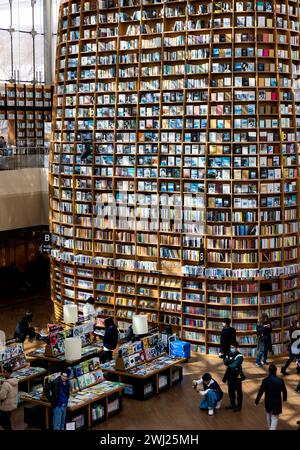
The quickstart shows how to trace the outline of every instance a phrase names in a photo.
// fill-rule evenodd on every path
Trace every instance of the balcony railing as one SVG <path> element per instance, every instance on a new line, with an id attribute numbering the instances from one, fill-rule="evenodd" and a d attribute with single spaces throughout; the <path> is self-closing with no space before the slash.
<path id="1" fill-rule="evenodd" d="M 0 171 L 7 170 L 16 170 L 26 168 L 48 168 L 49 162 L 49 148 L 43 147 L 21 147 L 17 148 L 12 148 L 0 149 Z"/>

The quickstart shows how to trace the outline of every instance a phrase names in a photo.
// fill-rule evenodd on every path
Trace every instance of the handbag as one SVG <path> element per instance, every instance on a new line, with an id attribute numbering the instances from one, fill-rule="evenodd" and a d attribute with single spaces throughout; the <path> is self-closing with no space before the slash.
<path id="1" fill-rule="evenodd" d="M 240 380 L 241 381 L 245 381 L 246 377 L 242 369 L 241 369 L 237 377 L 239 381 Z"/>

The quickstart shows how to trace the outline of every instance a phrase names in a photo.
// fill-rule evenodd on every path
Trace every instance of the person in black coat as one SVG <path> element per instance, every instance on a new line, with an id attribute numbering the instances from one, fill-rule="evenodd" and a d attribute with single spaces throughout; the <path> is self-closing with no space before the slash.
<path id="1" fill-rule="evenodd" d="M 220 342 L 220 350 L 219 357 L 221 358 L 225 358 L 230 352 L 230 344 L 234 343 L 236 340 L 236 329 L 230 326 L 231 321 L 229 318 L 225 318 L 223 322 L 224 327 L 223 328 L 221 333 Z"/>
<path id="2" fill-rule="evenodd" d="M 239 343 L 235 342 L 230 345 L 230 352 L 224 359 L 224 364 L 227 368 L 222 381 L 228 384 L 228 393 L 230 401 L 230 405 L 226 406 L 225 409 L 230 409 L 234 412 L 238 412 L 242 410 L 243 397 L 242 382 L 246 379 L 242 369 L 243 359 L 243 355 L 239 352 L 238 348 L 238 344 Z"/>
<path id="3" fill-rule="evenodd" d="M 27 338 L 32 339 L 36 337 L 36 333 L 34 329 L 34 328 L 29 326 L 29 322 L 32 322 L 33 318 L 33 314 L 30 312 L 26 312 L 22 319 L 19 321 L 16 327 L 14 334 L 14 338 L 23 343 L 26 339 Z"/>
<path id="4" fill-rule="evenodd" d="M 282 406 L 281 393 L 283 401 L 287 401 L 287 390 L 284 381 L 276 376 L 277 368 L 273 363 L 269 367 L 269 376 L 265 378 L 262 382 L 255 401 L 255 403 L 257 406 L 263 394 L 265 394 L 265 407 L 267 419 L 267 422 L 269 430 L 276 430 L 279 416 L 282 412 Z"/>
<path id="5" fill-rule="evenodd" d="M 271 338 L 272 330 L 272 326 L 267 314 L 263 314 L 260 322 L 258 322 L 257 327 L 257 331 L 258 337 L 262 337 L 261 349 L 262 350 L 258 351 L 258 355 L 256 361 L 257 365 L 261 366 L 263 364 L 267 364 L 267 360 L 268 352 L 272 352 L 272 336 Z M 263 361 L 260 361 L 262 357 Z"/>
<path id="6" fill-rule="evenodd" d="M 112 356 L 113 350 L 117 347 L 118 337 L 118 330 L 112 318 L 110 317 L 106 319 L 105 320 L 104 322 L 105 326 L 105 332 L 103 338 L 103 346 L 104 350 L 101 356 L 101 363 L 112 360 Z"/>

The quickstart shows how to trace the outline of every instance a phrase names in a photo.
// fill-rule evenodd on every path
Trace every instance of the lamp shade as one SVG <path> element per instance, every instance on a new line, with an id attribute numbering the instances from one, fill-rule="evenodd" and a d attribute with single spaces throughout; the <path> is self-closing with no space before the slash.
<path id="1" fill-rule="evenodd" d="M 3 351 L 6 345 L 6 336 L 4 331 L 0 330 L 0 352 L 2 349 Z"/>
<path id="2" fill-rule="evenodd" d="M 69 324 L 73 323 L 77 323 L 78 319 L 78 309 L 77 305 L 73 304 L 66 304 L 68 305 L 64 305 L 64 323 Z"/>
<path id="3" fill-rule="evenodd" d="M 78 337 L 71 337 L 65 339 L 65 356 L 66 362 L 71 362 L 76 361 L 81 359 L 81 354 L 82 342 L 80 338 Z"/>
<path id="4" fill-rule="evenodd" d="M 133 315 L 132 324 L 132 326 L 134 334 L 138 335 L 147 334 L 148 332 L 148 326 L 147 315 Z"/>

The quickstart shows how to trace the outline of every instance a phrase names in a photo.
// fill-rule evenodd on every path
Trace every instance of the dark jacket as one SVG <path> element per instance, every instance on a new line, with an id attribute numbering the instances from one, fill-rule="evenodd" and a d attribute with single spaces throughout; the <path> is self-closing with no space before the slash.
<path id="1" fill-rule="evenodd" d="M 241 353 L 237 351 L 238 352 L 232 353 L 231 353 L 225 357 L 224 362 L 225 366 L 227 366 L 227 369 L 222 380 L 224 383 L 230 380 L 235 381 L 243 381 L 243 374 L 242 369 L 243 357 Z"/>
<path id="2" fill-rule="evenodd" d="M 31 338 L 35 337 L 35 333 L 34 328 L 29 326 L 29 322 L 26 318 L 22 318 L 18 323 L 15 330 L 14 334 L 14 338 L 17 338 L 20 342 L 24 342 L 27 336 L 29 336 Z"/>
<path id="3" fill-rule="evenodd" d="M 117 347 L 118 337 L 118 330 L 116 326 L 117 325 L 113 325 L 108 328 L 105 331 L 103 338 L 103 346 L 109 350 L 113 350 Z"/>
<path id="4" fill-rule="evenodd" d="M 225 354 L 225 355 L 229 353 L 230 349 L 230 344 L 234 343 L 236 340 L 236 329 L 230 326 L 224 326 L 221 333 L 220 344 L 220 351 Z"/>
<path id="5" fill-rule="evenodd" d="M 263 394 L 265 394 L 265 406 L 266 412 L 271 413 L 275 415 L 278 415 L 282 413 L 282 405 L 281 394 L 282 392 L 283 401 L 287 401 L 287 390 L 285 384 L 283 380 L 274 375 L 270 375 L 262 381 L 260 388 L 255 401 L 255 404 L 258 404 Z"/>
<path id="6" fill-rule="evenodd" d="M 60 386 L 62 382 L 60 375 L 56 380 L 52 381 L 50 387 L 51 397 L 48 399 L 51 401 L 52 407 L 55 407 L 57 403 L 59 398 L 59 394 Z M 67 389 L 67 396 L 69 399 L 70 393 L 70 381 L 68 380 L 66 381 Z"/>
<path id="7" fill-rule="evenodd" d="M 265 348 L 265 342 L 264 338 L 262 334 L 260 334 L 259 336 L 258 334 L 257 341 L 257 350 L 260 352 L 264 352 Z"/>
<path id="8" fill-rule="evenodd" d="M 270 323 L 258 323 L 257 326 L 257 332 L 258 336 L 263 336 L 263 347 L 262 351 L 267 350 L 270 352 L 272 352 L 272 340 L 271 335 L 272 331 L 272 327 Z"/>
<path id="9" fill-rule="evenodd" d="M 211 381 L 213 382 L 209 385 L 208 385 L 209 383 L 205 384 L 207 383 L 203 382 L 203 389 L 205 390 L 209 389 L 213 390 L 219 395 L 219 399 L 222 399 L 223 397 L 223 392 L 221 388 L 218 383 L 214 380 Z"/>

